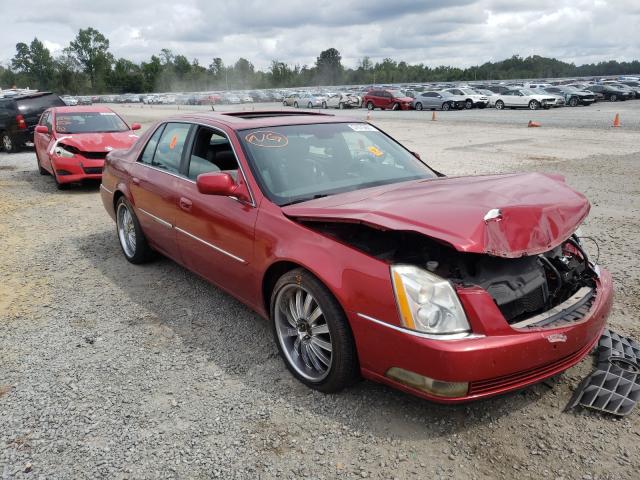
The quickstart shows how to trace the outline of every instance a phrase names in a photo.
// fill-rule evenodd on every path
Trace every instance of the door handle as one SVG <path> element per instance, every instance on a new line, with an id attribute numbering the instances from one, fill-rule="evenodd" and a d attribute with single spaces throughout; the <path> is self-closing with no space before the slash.
<path id="1" fill-rule="evenodd" d="M 181 209 L 185 211 L 190 212 L 192 207 L 192 201 L 182 196 L 179 200 L 179 205 Z"/>
<path id="2" fill-rule="evenodd" d="M 136 185 L 140 185 L 140 179 L 136 177 L 132 177 L 132 183 Z"/>

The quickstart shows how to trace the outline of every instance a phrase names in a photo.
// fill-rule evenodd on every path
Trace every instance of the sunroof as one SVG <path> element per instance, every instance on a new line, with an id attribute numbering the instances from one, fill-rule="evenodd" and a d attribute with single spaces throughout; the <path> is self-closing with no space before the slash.
<path id="1" fill-rule="evenodd" d="M 288 111 L 253 111 L 251 112 L 236 112 L 222 113 L 225 115 L 243 119 L 266 118 L 280 117 L 297 116 L 330 116 L 330 114 L 312 112 L 302 111 L 296 111 L 292 112 Z"/>

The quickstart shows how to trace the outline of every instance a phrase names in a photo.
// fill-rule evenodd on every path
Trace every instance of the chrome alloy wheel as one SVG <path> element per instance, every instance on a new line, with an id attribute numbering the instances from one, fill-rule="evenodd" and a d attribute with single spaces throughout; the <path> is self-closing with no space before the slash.
<path id="1" fill-rule="evenodd" d="M 320 306 L 311 293 L 300 285 L 296 284 L 289 284 L 282 287 L 275 300 L 275 324 L 277 336 L 287 360 L 299 375 L 313 382 L 322 381 L 328 374 L 332 364 L 333 357 L 332 352 L 333 348 L 328 325 Z"/>
<path id="2" fill-rule="evenodd" d="M 123 202 L 119 206 L 117 213 L 117 229 L 120 242 L 125 254 L 130 258 L 134 256 L 136 251 L 136 237 L 135 228 L 132 215 L 128 207 Z"/>

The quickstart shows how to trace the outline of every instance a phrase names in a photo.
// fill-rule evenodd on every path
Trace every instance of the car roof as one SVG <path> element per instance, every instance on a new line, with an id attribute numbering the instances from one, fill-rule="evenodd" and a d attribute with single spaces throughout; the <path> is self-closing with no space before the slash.
<path id="1" fill-rule="evenodd" d="M 209 113 L 193 113 L 171 117 L 163 121 L 187 121 L 208 124 L 215 122 L 236 130 L 293 125 L 303 125 L 323 123 L 363 123 L 363 121 L 358 119 L 330 114 L 309 112 L 271 111 L 237 111 L 239 112 Z"/>
<path id="2" fill-rule="evenodd" d="M 113 113 L 113 110 L 109 108 L 104 106 L 95 105 L 89 105 L 85 106 L 65 106 L 53 107 L 49 110 L 59 113 Z"/>

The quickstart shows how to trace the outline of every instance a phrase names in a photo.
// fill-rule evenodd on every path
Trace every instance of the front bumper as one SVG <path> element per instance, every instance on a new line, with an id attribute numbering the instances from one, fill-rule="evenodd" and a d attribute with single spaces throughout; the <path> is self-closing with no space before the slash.
<path id="1" fill-rule="evenodd" d="M 467 295 L 460 295 L 475 336 L 456 340 L 439 340 L 410 333 L 354 312 L 348 313 L 356 341 L 363 376 L 429 400 L 441 403 L 457 403 L 486 398 L 522 388 L 564 371 L 583 359 L 597 341 L 605 325 L 613 300 L 612 276 L 603 269 L 597 284 L 597 295 L 589 312 L 580 320 L 565 327 L 550 329 L 517 330 L 508 325 L 493 302 L 487 303 L 489 296 L 473 299 L 473 295 L 482 295 L 478 290 L 470 290 Z M 393 366 L 427 377 L 446 382 L 469 382 L 467 395 L 451 398 L 435 396 L 393 380 L 385 375 Z"/>
<path id="2" fill-rule="evenodd" d="M 55 156 L 51 158 L 52 166 L 56 172 L 59 183 L 63 184 L 68 183 L 79 182 L 85 180 L 100 180 L 102 177 L 102 172 L 104 165 L 104 159 L 88 159 L 78 154 L 71 158 L 67 158 Z"/>

